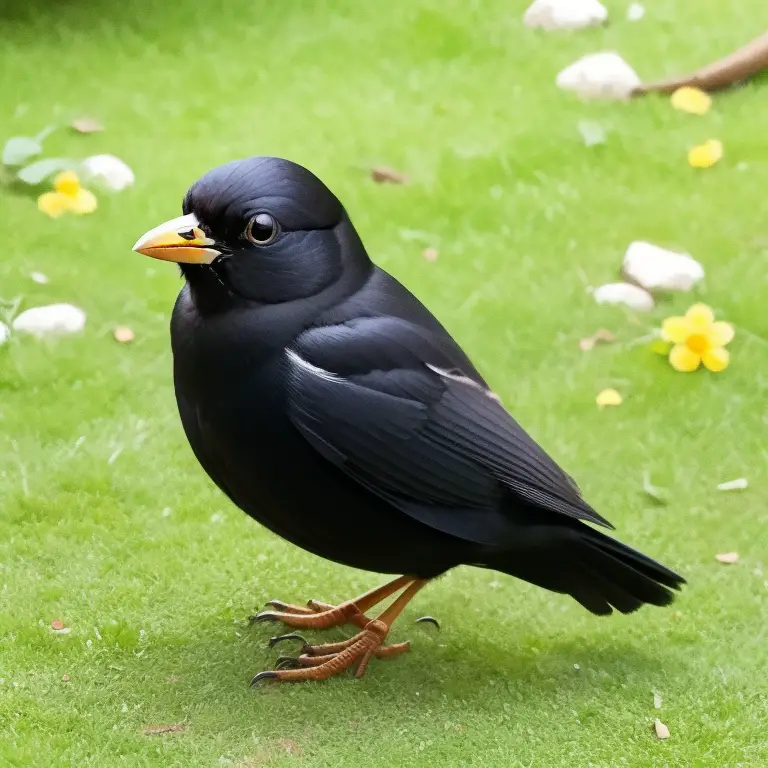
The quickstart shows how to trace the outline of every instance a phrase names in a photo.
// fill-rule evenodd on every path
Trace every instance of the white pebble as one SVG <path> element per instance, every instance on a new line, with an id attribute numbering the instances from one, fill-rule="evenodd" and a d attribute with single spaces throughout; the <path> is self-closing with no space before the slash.
<path id="1" fill-rule="evenodd" d="M 641 20 L 645 15 L 645 8 L 642 4 L 637 2 L 633 2 L 628 7 L 626 16 L 628 21 L 632 22 Z"/>
<path id="2" fill-rule="evenodd" d="M 600 24 L 606 21 L 608 13 L 605 7 L 597 0 L 535 0 L 526 11 L 523 18 L 525 25 L 532 28 L 541 28 L 547 30 L 577 29 Z"/>
<path id="3" fill-rule="evenodd" d="M 724 491 L 743 490 L 748 487 L 748 480 L 745 478 L 739 478 L 734 480 L 721 483 L 716 486 L 719 491 Z"/>
<path id="4" fill-rule="evenodd" d="M 16 317 L 12 324 L 13 329 L 19 332 L 28 333 L 41 337 L 48 335 L 59 335 L 79 332 L 85 327 L 86 315 L 83 310 L 70 304 L 63 303 L 37 307 L 26 310 Z"/>
<path id="5" fill-rule="evenodd" d="M 622 304 L 638 311 L 648 311 L 654 308 L 654 301 L 652 296 L 648 292 L 641 288 L 632 284 L 631 283 L 612 283 L 603 285 L 595 289 L 593 295 L 598 304 Z"/>
<path id="6" fill-rule="evenodd" d="M 556 79 L 556 85 L 562 89 L 575 92 L 583 98 L 601 99 L 628 99 L 634 89 L 641 84 L 640 78 L 630 65 L 616 52 L 600 52 L 582 57 L 559 73 Z"/>
<path id="7" fill-rule="evenodd" d="M 133 184 L 135 180 L 134 173 L 128 165 L 118 157 L 108 154 L 89 156 L 82 163 L 84 179 L 88 181 L 93 181 L 110 190 L 119 191 Z"/>
<path id="8" fill-rule="evenodd" d="M 705 276 L 703 266 L 688 254 L 674 252 L 646 242 L 637 241 L 630 244 L 624 256 L 623 265 L 623 274 L 648 290 L 688 291 Z"/>
<path id="9" fill-rule="evenodd" d="M 31 279 L 36 283 L 41 284 L 45 284 L 49 283 L 49 279 L 43 272 L 33 271 L 30 275 Z"/>

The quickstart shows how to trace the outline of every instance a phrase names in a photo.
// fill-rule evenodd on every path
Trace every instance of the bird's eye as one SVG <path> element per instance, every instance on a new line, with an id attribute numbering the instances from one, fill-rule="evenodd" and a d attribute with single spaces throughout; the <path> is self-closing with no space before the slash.
<path id="1" fill-rule="evenodd" d="M 249 222 L 245 232 L 246 238 L 255 244 L 261 246 L 266 245 L 274 241 L 279 233 L 279 226 L 276 220 L 270 214 L 264 213 L 260 213 L 253 217 Z"/>

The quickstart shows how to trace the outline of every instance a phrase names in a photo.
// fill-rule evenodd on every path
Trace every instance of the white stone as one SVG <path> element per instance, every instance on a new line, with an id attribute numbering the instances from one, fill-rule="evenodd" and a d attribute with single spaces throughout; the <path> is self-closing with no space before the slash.
<path id="1" fill-rule="evenodd" d="M 627 20 L 632 22 L 641 20 L 645 14 L 645 8 L 642 4 L 637 2 L 633 2 L 627 9 Z"/>
<path id="2" fill-rule="evenodd" d="M 30 274 L 31 279 L 36 283 L 41 284 L 45 284 L 49 283 L 49 278 L 42 272 L 35 271 Z"/>
<path id="3" fill-rule="evenodd" d="M 135 180 L 134 173 L 126 163 L 114 155 L 104 154 L 87 157 L 82 164 L 85 181 L 93 181 L 110 190 L 119 191 L 133 184 Z"/>
<path id="4" fill-rule="evenodd" d="M 625 254 L 623 262 L 623 272 L 626 277 L 634 281 L 647 290 L 688 291 L 705 276 L 704 270 L 700 263 L 688 254 L 670 251 L 655 245 L 640 240 L 630 244 Z"/>
<path id="5" fill-rule="evenodd" d="M 646 291 L 631 283 L 612 283 L 603 285 L 594 290 L 593 295 L 598 304 L 622 304 L 638 311 L 650 311 L 654 306 L 654 301 L 652 296 Z"/>
<path id="6" fill-rule="evenodd" d="M 70 304 L 62 303 L 32 308 L 23 312 L 14 319 L 12 326 L 15 331 L 32 334 L 39 337 L 50 335 L 59 335 L 79 332 L 85 327 L 86 315 L 83 310 Z"/>
<path id="7" fill-rule="evenodd" d="M 8 341 L 10 337 L 10 329 L 4 323 L 0 322 L 0 346 L 4 345 Z"/>
<path id="8" fill-rule="evenodd" d="M 525 25 L 534 28 L 541 28 L 546 30 L 577 29 L 600 24 L 606 21 L 608 13 L 605 7 L 597 0 L 535 0 L 525 13 L 523 19 Z"/>
<path id="9" fill-rule="evenodd" d="M 586 99 L 627 99 L 635 88 L 641 84 L 640 79 L 635 71 L 615 52 L 602 52 L 584 56 L 557 74 L 556 85 L 562 89 L 572 91 Z"/>

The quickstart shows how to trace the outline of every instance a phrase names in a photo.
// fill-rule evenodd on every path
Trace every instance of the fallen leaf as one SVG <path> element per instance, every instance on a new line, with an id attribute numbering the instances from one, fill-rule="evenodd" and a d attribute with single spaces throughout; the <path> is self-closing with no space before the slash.
<path id="1" fill-rule="evenodd" d="M 81 116 L 73 120 L 70 125 L 76 131 L 80 133 L 87 134 L 104 131 L 104 125 L 94 118 L 86 116 Z"/>
<path id="2" fill-rule="evenodd" d="M 52 621 L 50 625 L 52 630 L 59 631 L 65 629 L 65 625 L 63 621 L 59 619 L 56 619 Z"/>
<path id="3" fill-rule="evenodd" d="M 439 253 L 436 248 L 427 247 L 422 253 L 423 258 L 429 262 L 436 262 L 439 257 Z"/>
<path id="4" fill-rule="evenodd" d="M 643 473 L 643 492 L 656 502 L 658 504 L 664 506 L 668 504 L 667 495 L 665 489 L 659 488 L 651 483 L 649 474 L 647 471 Z"/>
<path id="5" fill-rule="evenodd" d="M 585 120 L 580 120 L 576 126 L 582 138 L 584 145 L 588 147 L 604 144 L 607 138 L 607 131 L 601 124 L 595 121 Z"/>
<path id="6" fill-rule="evenodd" d="M 654 692 L 653 697 L 653 701 L 655 709 L 661 709 L 663 703 L 663 699 L 661 694 Z"/>
<path id="7" fill-rule="evenodd" d="M 135 335 L 131 328 L 124 326 L 119 326 L 114 329 L 113 334 L 115 340 L 121 343 L 126 344 L 131 342 L 135 339 Z"/>
<path id="8" fill-rule="evenodd" d="M 723 145 L 719 140 L 711 139 L 703 144 L 692 147 L 689 151 L 688 156 L 688 161 L 691 166 L 695 168 L 709 168 L 718 162 L 723 156 Z"/>
<path id="9" fill-rule="evenodd" d="M 615 335 L 610 331 L 604 328 L 600 328 L 590 336 L 580 339 L 579 346 L 582 351 L 588 351 L 594 348 L 599 343 L 610 343 L 615 341 Z"/>
<path id="10" fill-rule="evenodd" d="M 62 677 L 62 681 L 64 682 L 68 682 L 70 681 L 70 677 L 68 674 L 64 674 Z"/>
<path id="11" fill-rule="evenodd" d="M 49 279 L 44 273 L 35 271 L 30 274 L 31 279 L 38 284 L 45 284 L 49 283 Z"/>
<path id="12" fill-rule="evenodd" d="M 717 490 L 722 491 L 744 490 L 744 489 L 748 488 L 748 480 L 745 478 L 739 478 L 734 480 L 721 483 L 717 485 Z"/>
<path id="13" fill-rule="evenodd" d="M 698 115 L 702 115 L 710 110 L 712 103 L 712 99 L 710 95 L 701 89 L 687 86 L 683 86 L 674 91 L 670 98 L 671 105 L 678 110 Z"/>
<path id="14" fill-rule="evenodd" d="M 727 564 L 733 564 L 739 561 L 739 554 L 736 552 L 728 552 L 724 553 L 716 554 L 715 557 L 720 563 Z"/>
<path id="15" fill-rule="evenodd" d="M 381 183 L 406 184 L 409 180 L 408 175 L 387 166 L 377 166 L 371 169 L 371 177 L 376 183 Z"/>
<path id="16" fill-rule="evenodd" d="M 287 739 L 282 739 L 278 741 L 278 746 L 289 755 L 298 755 L 301 750 L 300 745 L 294 741 Z"/>
<path id="17" fill-rule="evenodd" d="M 654 722 L 654 727 L 656 736 L 660 739 L 668 739 L 670 736 L 670 732 L 667 726 L 657 718 Z"/>
<path id="18" fill-rule="evenodd" d="M 596 403 L 601 409 L 607 406 L 619 406 L 623 402 L 623 398 L 617 390 L 610 388 L 608 388 L 601 391 L 596 398 Z"/>
<path id="19" fill-rule="evenodd" d="M 183 732 L 186 727 L 182 724 L 166 724 L 164 725 L 158 725 L 146 726 L 143 730 L 144 735 L 157 735 L 167 733 Z"/>

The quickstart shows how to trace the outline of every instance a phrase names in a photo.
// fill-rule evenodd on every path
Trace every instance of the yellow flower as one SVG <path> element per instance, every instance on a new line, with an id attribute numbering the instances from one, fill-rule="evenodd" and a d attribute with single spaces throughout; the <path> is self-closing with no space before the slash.
<path id="1" fill-rule="evenodd" d="M 703 144 L 692 147 L 689 151 L 688 156 L 688 161 L 691 166 L 695 168 L 709 168 L 719 161 L 723 155 L 723 145 L 719 140 L 711 139 Z"/>
<path id="2" fill-rule="evenodd" d="M 681 372 L 694 371 L 703 363 L 706 368 L 713 372 L 723 371 L 729 365 L 729 354 L 725 347 L 734 337 L 734 330 L 732 325 L 726 322 L 715 322 L 712 310 L 704 304 L 694 304 L 685 315 L 667 318 L 662 324 L 662 338 L 674 344 L 669 354 L 669 360 L 672 367 Z"/>
<path id="3" fill-rule="evenodd" d="M 712 101 L 711 96 L 699 88 L 684 86 L 675 90 L 671 97 L 671 103 L 674 108 L 678 110 L 694 114 L 701 115 L 705 114 L 711 107 Z"/>
<path id="4" fill-rule="evenodd" d="M 77 174 L 73 171 L 64 171 L 56 176 L 54 183 L 55 191 L 43 193 L 38 199 L 38 209 L 52 218 L 57 218 L 67 211 L 77 214 L 87 214 L 93 212 L 97 206 L 97 201 L 93 193 L 81 187 Z"/>

